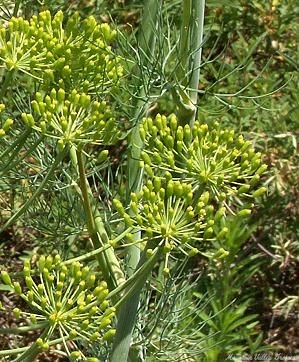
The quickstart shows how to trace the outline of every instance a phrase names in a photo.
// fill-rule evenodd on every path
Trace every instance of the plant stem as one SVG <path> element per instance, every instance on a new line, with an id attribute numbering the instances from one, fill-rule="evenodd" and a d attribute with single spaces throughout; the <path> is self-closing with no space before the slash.
<path id="1" fill-rule="evenodd" d="M 141 292 L 155 264 L 161 255 L 162 250 L 160 247 L 151 258 L 147 261 L 146 254 L 147 247 L 143 252 L 142 256 L 136 268 L 136 272 L 132 276 L 132 281 L 128 279 L 129 284 L 126 292 L 123 298 L 126 300 L 121 306 L 118 316 L 117 332 L 115 336 L 113 349 L 110 361 L 113 362 L 117 362 L 121 361 L 126 362 L 128 358 L 132 336 L 132 332 L 135 326 L 137 313 Z M 130 286 L 134 280 L 132 287 L 131 286 Z"/>
<path id="2" fill-rule="evenodd" d="M 188 66 L 189 54 L 190 31 L 191 23 L 190 18 L 191 20 L 192 4 L 192 0 L 183 0 L 183 6 L 182 21 L 180 34 L 179 51 L 179 63 L 178 72 L 177 76 L 180 81 L 181 85 L 186 82 L 186 75 Z"/>
<path id="3" fill-rule="evenodd" d="M 76 149 L 76 157 L 72 158 L 73 162 L 77 160 L 78 171 L 79 175 L 79 182 L 88 231 L 95 248 L 103 248 L 102 253 L 96 255 L 110 291 L 118 287 L 117 286 L 125 281 L 125 279 L 117 258 L 112 248 L 105 248 L 108 244 L 109 240 L 105 227 L 92 194 L 92 192 L 85 173 L 85 166 L 83 152 L 81 149 Z"/>
<path id="4" fill-rule="evenodd" d="M 147 95 L 144 86 L 147 82 L 139 76 L 138 95 L 135 99 L 136 104 L 133 106 L 136 110 L 135 115 L 136 124 L 130 135 L 130 145 L 128 158 L 127 175 L 127 185 L 126 200 L 128 205 L 131 192 L 140 190 L 142 186 L 142 172 L 139 165 L 140 156 L 143 145 L 139 132 L 139 126 L 141 118 L 145 111 L 147 103 L 146 99 Z M 111 362 L 127 361 L 134 327 L 136 319 L 141 290 L 146 280 L 146 276 L 141 286 L 138 286 L 125 302 L 121 304 L 118 314 L 117 330 L 112 353 Z M 159 11 L 162 5 L 162 1 L 156 0 L 146 0 L 145 2 L 142 21 L 139 32 L 138 41 L 140 53 L 140 69 L 149 66 L 149 61 L 153 59 L 157 35 L 157 26 Z M 140 255 L 140 248 L 136 245 L 132 245 L 127 248 L 128 261 L 126 266 L 128 276 L 134 277 L 134 274 L 141 264 Z M 141 236 L 140 231 L 133 234 L 136 241 L 140 240 Z M 140 73 L 139 69 L 136 73 Z"/>
<path id="5" fill-rule="evenodd" d="M 195 120 L 197 111 L 198 91 L 198 87 L 201 63 L 204 18 L 205 0 L 183 0 L 183 13 L 179 45 L 179 62 L 176 81 L 177 83 L 172 89 L 172 95 L 177 107 L 177 115 L 180 121 L 183 125 L 188 123 L 192 126 Z"/>
<path id="6" fill-rule="evenodd" d="M 189 53 L 193 55 L 192 56 L 191 70 L 192 70 L 190 82 L 190 99 L 193 105 L 196 106 L 198 99 L 198 86 L 199 82 L 200 72 L 202 57 L 202 49 L 204 26 L 205 0 L 193 0 L 192 5 L 192 12 L 193 16 L 192 23 L 193 24 L 192 31 L 192 35 Z M 190 121 L 191 126 L 193 125 L 196 117 L 196 111 Z"/>

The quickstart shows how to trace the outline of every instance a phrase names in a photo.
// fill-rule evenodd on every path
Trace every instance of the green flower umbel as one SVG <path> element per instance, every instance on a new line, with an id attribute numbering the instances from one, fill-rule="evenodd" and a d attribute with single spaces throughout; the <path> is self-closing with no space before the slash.
<path id="1" fill-rule="evenodd" d="M 53 88 L 49 95 L 43 95 L 39 92 L 36 93 L 35 99 L 31 102 L 33 113 L 23 113 L 22 118 L 26 125 L 47 136 L 57 139 L 62 146 L 69 143 L 74 144 L 83 144 L 87 143 L 104 144 L 113 143 L 119 135 L 112 112 L 105 101 L 99 102 L 91 99 L 90 95 L 83 93 L 78 93 L 75 89 L 68 95 L 63 89 L 55 90 Z"/>
<path id="2" fill-rule="evenodd" d="M 195 197 L 199 197 L 203 192 L 208 191 L 212 199 L 218 203 L 225 201 L 227 206 L 236 201 L 240 206 L 240 202 L 252 200 L 257 195 L 254 188 L 259 181 L 260 177 L 267 167 L 262 162 L 261 154 L 254 151 L 250 141 L 245 141 L 241 135 L 236 137 L 233 130 L 222 129 L 216 121 L 212 127 L 197 121 L 192 128 L 188 125 L 183 127 L 178 125 L 177 118 L 173 115 L 167 118 L 158 114 L 155 119 L 148 118 L 143 121 L 140 130 L 140 134 L 145 144 L 142 154 L 143 166 L 147 174 L 151 177 L 155 174 L 163 175 L 167 172 L 171 173 L 174 179 L 181 179 L 192 186 Z M 264 188 L 259 191 L 259 195 L 266 190 Z"/>
<path id="3" fill-rule="evenodd" d="M 113 53 L 110 45 L 117 33 L 107 24 L 98 24 L 93 16 L 91 16 L 81 21 L 77 12 L 66 20 L 62 11 L 58 11 L 53 17 L 49 11 L 43 11 L 27 20 L 22 17 L 17 18 L 12 17 L 7 26 L 0 29 L 0 68 L 17 76 L 26 75 L 42 81 L 44 87 L 53 86 L 63 79 L 65 89 L 76 88 L 86 92 L 90 90 L 104 92 L 117 82 L 123 71 L 120 58 Z"/>
<path id="4" fill-rule="evenodd" d="M 115 207 L 128 228 L 132 232 L 138 230 L 142 230 L 142 239 L 138 242 L 149 242 L 152 248 L 161 247 L 167 253 L 171 251 L 179 250 L 187 255 L 193 255 L 198 252 L 197 248 L 203 240 L 213 237 L 214 213 L 214 209 L 209 206 L 209 195 L 205 192 L 195 204 L 191 185 L 177 180 L 175 182 L 168 174 L 167 178 L 154 177 L 152 180 L 148 180 L 139 193 L 131 193 L 130 214 L 126 212 L 121 202 L 117 198 L 113 202 Z"/>
<path id="5" fill-rule="evenodd" d="M 29 324 L 27 329 L 41 329 L 41 335 L 31 347 L 25 348 L 24 354 L 28 356 L 30 352 L 35 353 L 47 349 L 52 345 L 63 343 L 67 356 L 82 358 L 82 353 L 78 351 L 77 340 L 103 342 L 114 336 L 115 330 L 110 326 L 115 314 L 115 308 L 110 306 L 106 298 L 108 294 L 107 283 L 97 281 L 97 277 L 87 266 L 83 267 L 80 263 L 76 262 L 70 265 L 66 265 L 62 263 L 58 254 L 54 258 L 41 256 L 37 264 L 37 270 L 31 270 L 30 262 L 25 262 L 23 273 L 26 288 L 22 288 L 18 281 L 12 281 L 7 272 L 1 271 L 2 280 L 6 284 L 27 303 L 32 312 L 22 311 L 17 308 L 13 309 L 15 317 L 25 317 Z"/>

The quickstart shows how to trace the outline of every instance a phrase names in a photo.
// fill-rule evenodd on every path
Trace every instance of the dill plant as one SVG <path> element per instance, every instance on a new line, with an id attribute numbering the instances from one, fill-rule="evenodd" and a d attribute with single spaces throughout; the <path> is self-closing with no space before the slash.
<path id="1" fill-rule="evenodd" d="M 38 203 L 53 195 L 51 202 L 59 202 L 59 195 L 68 193 L 64 200 L 70 200 L 70 213 L 78 212 L 76 232 L 72 231 L 81 248 L 77 255 L 40 255 L 24 262 L 24 269 L 18 273 L 1 270 L 2 288 L 18 295 L 27 305 L 27 309 L 15 308 L 13 312 L 16 318 L 24 318 L 27 325 L 0 331 L 4 333 L 21 333 L 36 330 L 38 335 L 32 345 L 1 351 L 0 355 L 13 357 L 15 361 L 33 361 L 40 352 L 59 344 L 63 346 L 62 354 L 72 360 L 96 361 L 103 347 L 107 352 L 104 359 L 118 362 L 127 361 L 137 320 L 140 298 L 153 271 L 161 265 L 165 281 L 172 275 L 172 260 L 202 255 L 213 260 L 220 260 L 230 255 L 225 244 L 230 231 L 227 217 L 248 218 L 255 200 L 267 190 L 260 186 L 260 176 L 266 169 L 260 153 L 255 152 L 251 143 L 216 123 L 210 126 L 196 120 L 197 100 L 196 84 L 199 77 L 204 2 L 190 2 L 185 3 L 182 38 L 180 71 L 174 77 L 176 85 L 171 88 L 176 105 L 176 114 L 143 117 L 150 101 L 144 84 L 140 84 L 134 98 L 135 106 L 134 125 L 128 130 L 123 127 L 117 110 L 113 108 L 113 101 L 121 96 L 121 85 L 127 75 L 127 59 L 116 54 L 111 45 L 118 33 L 107 24 L 98 24 L 93 16 L 81 20 L 77 12 L 65 20 L 61 10 L 53 15 L 48 11 L 43 11 L 27 20 L 23 17 L 12 17 L 0 33 L 0 66 L 3 83 L 1 90 L 1 176 L 8 177 L 7 188 L 15 184 L 19 208 L 11 207 L 5 210 L 6 219 L 0 230 L 5 231 L 19 220 L 30 218 L 32 211 L 39 212 Z M 128 143 L 126 179 L 116 186 L 117 178 L 113 178 L 113 191 L 107 191 L 108 201 L 95 196 L 91 178 L 98 176 L 104 181 L 104 172 L 111 172 L 109 149 L 125 137 Z M 156 1 L 147 1 L 142 26 L 140 68 L 134 68 L 133 73 L 137 78 L 149 59 L 150 49 L 155 46 L 154 30 L 161 5 Z M 196 19 L 196 27 L 191 34 L 200 33 L 191 45 L 188 41 L 190 34 L 184 34 L 185 22 Z M 97 146 L 97 171 L 89 169 Z M 58 242 L 65 243 L 69 236 L 66 227 Z M 24 171 L 30 157 L 32 177 Z M 73 208 L 70 195 L 76 195 L 78 208 Z M 192 70 L 190 79 L 183 73 L 189 66 Z M 182 57 L 187 48 L 192 56 Z M 193 85 L 190 94 L 187 85 L 190 81 Z M 18 99 L 22 88 L 23 100 Z M 89 351 L 95 351 L 95 356 L 90 355 Z"/>

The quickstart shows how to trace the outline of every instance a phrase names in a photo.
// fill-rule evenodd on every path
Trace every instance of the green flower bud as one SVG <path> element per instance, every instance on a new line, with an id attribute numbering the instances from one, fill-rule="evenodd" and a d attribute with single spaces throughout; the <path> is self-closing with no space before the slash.
<path id="1" fill-rule="evenodd" d="M 111 319 L 106 317 L 107 318 L 103 318 L 100 323 L 99 325 L 99 329 L 103 329 L 110 325 L 111 323 Z"/>
<path id="2" fill-rule="evenodd" d="M 8 285 L 12 285 L 12 283 L 11 279 L 9 275 L 6 271 L 1 271 L 1 277 L 4 283 L 4 284 Z"/>
<path id="3" fill-rule="evenodd" d="M 103 338 L 105 341 L 109 341 L 115 336 L 116 332 L 116 330 L 114 329 L 109 329 L 105 334 L 104 332 Z"/>
<path id="4" fill-rule="evenodd" d="M 132 227 L 133 225 L 133 221 L 130 215 L 126 213 L 123 215 L 123 216 L 125 223 L 127 227 Z"/>
<path id="5" fill-rule="evenodd" d="M 121 216 L 123 216 L 125 214 L 125 210 L 120 200 L 116 199 L 114 199 L 113 198 L 112 203 L 114 207 Z"/>
<path id="6" fill-rule="evenodd" d="M 45 351 L 49 350 L 49 346 L 50 347 L 48 342 L 44 342 L 41 348 L 43 350 L 41 351 Z"/>
<path id="7" fill-rule="evenodd" d="M 237 213 L 237 216 L 242 217 L 247 217 L 251 215 L 251 210 L 249 209 L 244 209 L 240 211 Z"/>
<path id="8" fill-rule="evenodd" d="M 96 280 L 96 275 L 94 274 L 90 274 L 88 277 L 88 278 L 86 282 L 86 287 L 89 288 L 93 287 Z"/>
<path id="9" fill-rule="evenodd" d="M 263 166 L 262 164 L 256 172 L 257 175 L 261 175 L 262 174 L 267 170 L 268 166 L 265 164 L 263 164 Z"/>
<path id="10" fill-rule="evenodd" d="M 2 127 L 2 129 L 6 132 L 10 129 L 14 122 L 13 119 L 9 118 L 7 118 Z"/>
<path id="11" fill-rule="evenodd" d="M 44 343 L 43 339 L 42 338 L 38 338 L 36 341 L 36 345 L 40 348 L 42 348 Z"/>
<path id="12" fill-rule="evenodd" d="M 20 317 L 22 313 L 22 311 L 18 308 L 14 308 L 12 312 L 13 312 L 13 316 L 16 318 L 20 318 Z"/>
<path id="13" fill-rule="evenodd" d="M 75 361 L 79 360 L 79 359 L 81 356 L 81 352 L 79 351 L 75 351 L 71 352 L 71 353 L 69 357 L 71 361 Z"/>
<path id="14" fill-rule="evenodd" d="M 189 143 L 191 141 L 192 137 L 191 129 L 189 125 L 185 125 L 184 128 L 184 139 L 185 143 Z"/>
<path id="15" fill-rule="evenodd" d="M 260 180 L 260 175 L 256 174 L 256 176 L 255 174 L 249 182 L 251 186 L 253 186 L 257 184 Z"/>
<path id="16" fill-rule="evenodd" d="M 69 336 L 71 340 L 76 338 L 78 335 L 78 333 L 74 328 L 70 330 L 69 335 Z"/>
<path id="17" fill-rule="evenodd" d="M 65 99 L 65 90 L 61 88 L 60 88 L 57 93 L 57 98 L 58 102 L 63 103 Z"/>
<path id="18" fill-rule="evenodd" d="M 109 151 L 107 150 L 102 150 L 98 156 L 97 159 L 99 163 L 102 163 L 106 161 L 108 157 L 109 153 Z"/>
<path id="19" fill-rule="evenodd" d="M 34 283 L 32 278 L 30 276 L 26 276 L 25 278 L 25 282 L 28 289 L 31 290 L 33 286 Z"/>
<path id="20" fill-rule="evenodd" d="M 220 259 L 222 259 L 228 256 L 229 254 L 229 252 L 222 248 L 220 248 L 213 256 L 213 258 Z"/>
<path id="21" fill-rule="evenodd" d="M 87 329 L 90 323 L 90 320 L 87 319 L 83 321 L 82 320 L 81 327 L 84 331 L 85 330 Z"/>
<path id="22" fill-rule="evenodd" d="M 191 257 L 197 255 L 199 251 L 197 248 L 192 248 L 188 251 L 188 255 Z"/>
<path id="23" fill-rule="evenodd" d="M 167 134 L 167 138 L 166 136 L 164 143 L 165 141 L 165 144 L 169 149 L 173 149 L 174 145 L 174 140 L 172 136 L 168 135 Z"/>
<path id="24" fill-rule="evenodd" d="M 37 319 L 35 314 L 30 314 L 30 321 L 32 324 L 36 324 L 37 323 Z"/>
<path id="25" fill-rule="evenodd" d="M 262 196 L 267 190 L 267 188 L 265 187 L 261 187 L 252 194 L 253 198 L 256 198 Z"/>
<path id="26" fill-rule="evenodd" d="M 144 151 L 141 152 L 141 156 L 142 160 L 146 163 L 145 164 L 151 165 L 152 162 L 150 156 Z"/>
<path id="27" fill-rule="evenodd" d="M 34 294 L 32 290 L 30 290 L 28 291 L 26 296 L 29 303 L 31 304 L 33 302 Z"/>
<path id="28" fill-rule="evenodd" d="M 246 184 L 244 185 L 243 185 L 239 188 L 237 194 L 238 192 L 238 195 L 248 192 L 250 188 L 250 185 Z"/>
<path id="29" fill-rule="evenodd" d="M 174 191 L 174 185 L 173 181 L 169 181 L 167 185 L 166 191 L 166 195 L 167 197 L 171 197 L 173 195 Z"/>
<path id="30" fill-rule="evenodd" d="M 21 286 L 19 282 L 13 282 L 14 291 L 17 295 L 21 295 L 22 294 L 22 290 Z"/>
<path id="31" fill-rule="evenodd" d="M 183 126 L 179 126 L 176 133 L 176 138 L 178 142 L 179 140 L 179 142 L 183 141 L 184 137 L 184 131 L 182 127 Z"/>
<path id="32" fill-rule="evenodd" d="M 36 287 L 38 288 L 38 292 L 41 296 L 44 292 L 45 290 L 45 288 L 43 284 L 40 284 Z"/>
<path id="33" fill-rule="evenodd" d="M 227 227 L 223 227 L 221 231 L 217 234 L 217 238 L 220 240 L 226 238 L 227 234 L 228 234 L 229 230 Z"/>
<path id="34" fill-rule="evenodd" d="M 170 272 L 170 269 L 167 267 L 166 266 L 163 270 L 163 274 L 166 276 L 169 276 Z"/>
<path id="35" fill-rule="evenodd" d="M 213 228 L 211 227 L 209 227 L 205 229 L 204 234 L 205 235 L 203 235 L 205 239 L 208 239 L 212 237 L 214 232 L 213 233 Z"/>
<path id="36" fill-rule="evenodd" d="M 144 167 L 145 173 L 150 177 L 154 177 L 154 173 L 150 165 L 149 164 L 145 164 Z"/>
<path id="37" fill-rule="evenodd" d="M 30 127 L 34 126 L 35 122 L 33 117 L 32 114 L 30 114 L 22 113 L 21 116 L 22 119 L 25 124 Z"/>

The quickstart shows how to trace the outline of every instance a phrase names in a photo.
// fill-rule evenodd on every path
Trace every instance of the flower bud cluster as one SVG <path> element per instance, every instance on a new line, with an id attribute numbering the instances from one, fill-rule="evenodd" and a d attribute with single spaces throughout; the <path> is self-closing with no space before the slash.
<path id="1" fill-rule="evenodd" d="M 203 192 L 208 191 L 212 199 L 218 203 L 225 201 L 252 199 L 259 196 L 265 192 L 266 188 L 254 189 L 260 179 L 260 175 L 268 168 L 262 161 L 262 155 L 254 150 L 250 141 L 246 141 L 242 136 L 236 136 L 233 130 L 222 129 L 217 121 L 211 126 L 196 121 L 192 128 L 188 125 L 180 126 L 174 114 L 168 118 L 157 114 L 156 119 L 146 118 L 140 128 L 140 135 L 145 145 L 141 155 L 142 159 L 142 166 L 148 175 L 171 173 L 175 179 L 181 179 L 192 185 L 192 191 L 200 196 Z"/>
<path id="2" fill-rule="evenodd" d="M 146 118 L 140 126 L 140 135 L 144 145 L 141 155 L 140 164 L 147 176 L 141 191 L 131 194 L 131 202 L 127 211 L 118 199 L 113 201 L 114 206 L 126 226 L 127 238 L 134 242 L 133 234 L 137 229 L 142 231 L 142 241 L 148 242 L 147 251 L 151 255 L 151 246 L 162 247 L 166 255 L 165 273 L 168 269 L 167 264 L 168 256 L 171 251 L 179 250 L 185 254 L 192 255 L 202 251 L 203 241 L 217 240 L 217 251 L 210 255 L 220 258 L 227 256 L 224 243 L 228 236 L 229 230 L 226 220 L 229 214 L 235 215 L 239 218 L 249 217 L 251 211 L 253 199 L 260 196 L 265 192 L 265 187 L 255 188 L 266 168 L 261 159 L 261 154 L 255 152 L 250 142 L 246 141 L 241 137 L 236 137 L 233 131 L 221 129 L 218 123 L 210 127 L 197 121 L 192 128 L 188 125 L 183 127 L 179 125 L 175 116 L 165 117 L 158 114 L 155 119 Z"/>
<path id="3" fill-rule="evenodd" d="M 0 138 L 5 136 L 6 134 L 9 130 L 13 124 L 15 122 L 10 118 L 5 118 L 4 122 L 3 120 L 2 122 L 2 118 L 1 116 L 0 131 Z M 0 117 L 1 115 L 1 114 L 4 110 L 5 109 L 5 105 L 4 104 L 0 104 Z"/>
<path id="4" fill-rule="evenodd" d="M 178 249 L 187 255 L 195 255 L 198 251 L 195 243 L 205 240 L 208 240 L 214 237 L 214 230 L 215 218 L 221 219 L 222 215 L 218 212 L 216 216 L 214 210 L 209 203 L 209 193 L 205 192 L 194 203 L 194 195 L 191 185 L 178 180 L 174 180 L 169 172 L 165 177 L 161 177 L 155 176 L 147 181 L 140 192 L 135 193 L 131 193 L 130 213 L 128 213 L 119 199 L 113 199 L 113 204 L 118 213 L 124 221 L 128 229 L 143 231 L 143 237 L 142 241 L 150 241 L 156 247 L 162 247 L 165 253 Z"/>
<path id="5" fill-rule="evenodd" d="M 41 349 L 44 349 L 52 339 L 58 336 L 63 337 L 64 343 L 67 353 L 71 352 L 64 341 L 71 340 L 74 347 L 76 347 L 76 340 L 97 341 L 105 341 L 110 339 L 114 336 L 115 330 L 110 326 L 115 315 L 115 308 L 111 306 L 107 298 L 109 292 L 108 291 L 106 282 L 99 282 L 96 274 L 92 272 L 88 266 L 82 266 L 79 262 L 75 262 L 69 266 L 65 265 L 61 260 L 58 254 L 55 256 L 40 256 L 35 269 L 33 269 L 29 260 L 24 263 L 23 276 L 26 287 L 22 287 L 18 281 L 13 281 L 6 271 L 1 271 L 1 275 L 3 282 L 11 287 L 13 291 L 23 299 L 29 306 L 32 310 L 32 313 L 24 312 L 17 308 L 13 312 L 16 317 L 25 317 L 33 328 L 39 326 L 49 331 L 46 338 L 41 341 Z"/>
<path id="6" fill-rule="evenodd" d="M 111 110 L 107 105 L 105 101 L 100 102 L 92 100 L 90 96 L 84 93 L 79 93 L 74 89 L 68 94 L 61 88 L 57 91 L 53 88 L 49 94 L 43 95 L 39 92 L 36 93 L 35 98 L 31 103 L 32 109 L 32 113 L 22 113 L 22 119 L 26 125 L 50 137 L 56 138 L 62 147 L 68 143 L 82 144 L 87 143 L 106 144 L 113 143 L 117 138 L 119 134 L 116 123 Z"/>
<path id="7" fill-rule="evenodd" d="M 13 17 L 9 22 L 7 26 L 0 29 L 0 66 L 8 71 L 18 71 L 43 81 L 44 85 L 57 84 L 63 78 L 65 89 L 75 87 L 83 90 L 94 89 L 100 86 L 102 93 L 107 85 L 115 84 L 123 72 L 120 60 L 113 52 L 110 45 L 116 35 L 116 31 L 111 29 L 108 24 L 97 24 L 96 20 L 91 16 L 81 22 L 77 12 L 66 21 L 61 10 L 52 17 L 49 11 L 44 11 L 31 17 L 29 21 L 21 17 L 17 18 Z"/>

